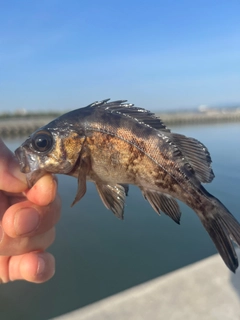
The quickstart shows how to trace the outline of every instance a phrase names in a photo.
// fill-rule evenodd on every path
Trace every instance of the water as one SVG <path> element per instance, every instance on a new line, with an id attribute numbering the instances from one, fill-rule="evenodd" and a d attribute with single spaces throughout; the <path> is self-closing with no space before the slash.
<path id="1" fill-rule="evenodd" d="M 103 206 L 93 185 L 89 183 L 87 194 L 75 207 L 70 208 L 77 189 L 77 181 L 73 178 L 59 175 L 59 191 L 63 200 L 62 217 L 57 226 L 57 238 L 49 251 L 55 255 L 57 264 L 56 274 L 53 279 L 44 284 L 38 285 L 21 282 L 16 282 L 0 286 L 0 317 L 5 320 L 16 319 L 47 319 L 84 306 L 123 290 L 200 260 L 216 253 L 215 248 L 193 211 L 181 203 L 182 218 L 180 227 L 165 215 L 158 217 L 147 202 L 143 199 L 139 190 L 131 186 L 126 204 L 124 221 L 120 221 L 109 211 Z M 216 177 L 207 189 L 221 200 L 236 217 L 240 221 L 240 203 L 239 198 L 240 172 L 239 168 L 240 160 L 240 124 L 194 126 L 173 128 L 173 131 L 194 137 L 205 143 L 211 152 L 213 167 Z M 6 142 L 10 148 L 15 149 L 20 143 L 20 139 Z"/>

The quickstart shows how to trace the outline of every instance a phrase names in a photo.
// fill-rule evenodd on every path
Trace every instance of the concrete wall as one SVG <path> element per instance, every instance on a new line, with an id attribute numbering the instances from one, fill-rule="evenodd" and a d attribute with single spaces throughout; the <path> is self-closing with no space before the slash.
<path id="1" fill-rule="evenodd" d="M 240 269 L 234 276 L 227 268 L 218 254 L 209 258 L 171 273 L 130 289 L 91 305 L 54 319 L 63 320 L 133 320 L 153 320 L 157 319 L 170 320 L 240 320 Z"/>

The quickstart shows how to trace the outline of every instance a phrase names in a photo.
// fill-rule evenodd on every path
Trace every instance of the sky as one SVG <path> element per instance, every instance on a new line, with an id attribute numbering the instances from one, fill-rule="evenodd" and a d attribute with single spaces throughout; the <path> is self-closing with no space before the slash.
<path id="1" fill-rule="evenodd" d="M 0 0 L 0 112 L 13 111 L 24 108 L 30 111 L 69 110 L 84 106 L 94 101 L 109 98 L 116 100 L 125 99 L 138 106 L 153 110 L 174 110 L 182 108 L 193 108 L 203 105 L 213 106 L 240 105 L 240 0 L 226 0 L 174 0 L 141 0 L 123 0 L 119 1 L 95 0 L 46 0 L 36 1 Z"/>

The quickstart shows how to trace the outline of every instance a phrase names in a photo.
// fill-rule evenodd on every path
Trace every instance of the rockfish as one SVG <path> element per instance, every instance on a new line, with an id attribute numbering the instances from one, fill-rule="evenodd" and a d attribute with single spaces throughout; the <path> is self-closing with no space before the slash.
<path id="1" fill-rule="evenodd" d="M 86 192 L 86 180 L 94 182 L 104 205 L 114 213 L 118 218 L 123 219 L 125 197 L 128 192 L 128 185 L 132 184 L 139 187 L 144 197 L 157 213 L 163 212 L 176 222 L 180 222 L 181 213 L 176 199 L 180 200 L 193 209 L 209 234 L 226 265 L 234 272 L 238 266 L 238 259 L 232 241 L 240 246 L 240 224 L 220 201 L 205 190 L 201 183 L 208 183 L 212 181 L 214 176 L 211 166 L 211 158 L 207 148 L 200 141 L 170 131 L 159 118 L 151 112 L 128 103 L 124 100 L 111 102 L 107 99 L 67 113 L 54 120 L 33 133 L 15 152 L 20 164 L 21 171 L 26 174 L 27 180 L 30 188 L 45 173 L 64 174 L 78 178 L 78 190 L 73 204 L 80 200 Z"/>

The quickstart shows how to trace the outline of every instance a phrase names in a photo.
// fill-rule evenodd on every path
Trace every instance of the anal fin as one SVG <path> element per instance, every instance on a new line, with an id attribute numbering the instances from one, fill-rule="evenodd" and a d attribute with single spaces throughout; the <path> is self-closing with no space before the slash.
<path id="1" fill-rule="evenodd" d="M 167 215 L 172 219 L 178 224 L 180 224 L 181 212 L 178 204 L 176 200 L 172 197 L 166 194 L 150 190 L 142 189 L 142 192 L 144 197 L 150 204 L 155 211 L 159 214 L 160 214 L 160 210 L 161 211 Z"/>

